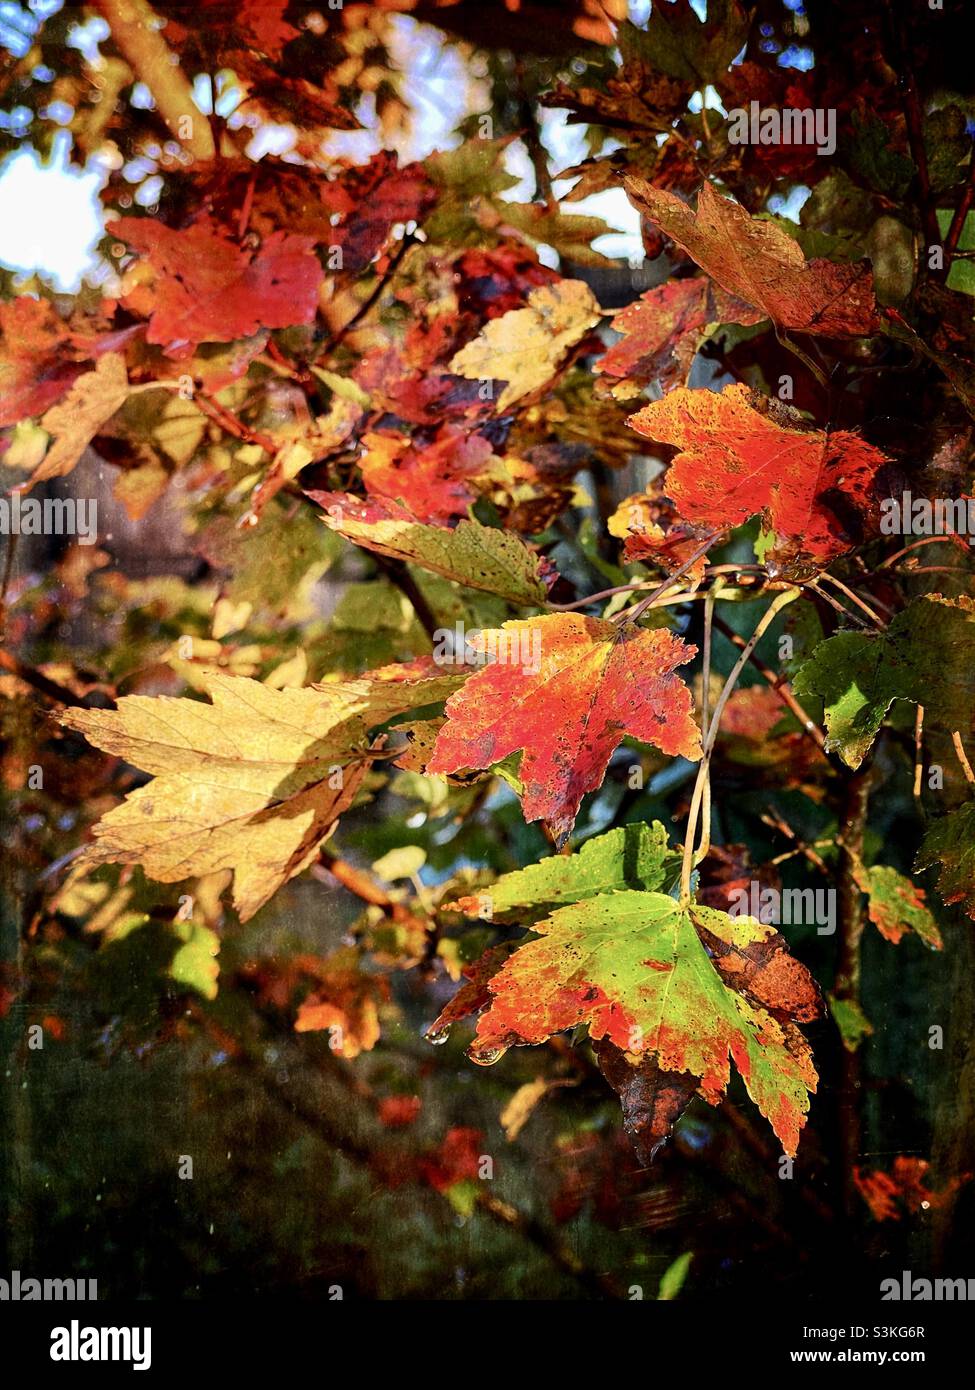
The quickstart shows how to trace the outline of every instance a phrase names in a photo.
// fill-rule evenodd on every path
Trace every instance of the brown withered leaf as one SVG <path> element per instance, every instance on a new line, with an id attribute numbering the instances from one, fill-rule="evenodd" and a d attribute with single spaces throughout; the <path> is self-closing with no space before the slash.
<path id="1" fill-rule="evenodd" d="M 594 1050 L 600 1070 L 607 1081 L 620 1097 L 624 1127 L 642 1164 L 649 1166 L 668 1139 L 698 1089 L 696 1078 L 685 1072 L 669 1072 L 662 1069 L 654 1057 L 643 1057 L 637 1066 L 628 1061 L 626 1053 L 606 1038 L 594 1043 Z"/>
<path id="2" fill-rule="evenodd" d="M 740 205 L 717 194 L 709 183 L 702 185 L 696 213 L 678 197 L 632 175 L 623 180 L 631 201 L 694 259 L 723 289 L 760 309 L 782 327 L 813 334 L 841 337 L 871 334 L 879 330 L 871 271 L 867 263 L 841 264 L 822 259 L 807 262 L 798 243 L 774 223 L 751 217 Z"/>

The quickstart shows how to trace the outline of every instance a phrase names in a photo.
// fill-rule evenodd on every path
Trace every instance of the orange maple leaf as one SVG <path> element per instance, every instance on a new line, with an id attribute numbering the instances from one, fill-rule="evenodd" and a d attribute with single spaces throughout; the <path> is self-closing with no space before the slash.
<path id="1" fill-rule="evenodd" d="M 465 768 L 487 768 L 520 748 L 525 819 L 547 821 L 561 847 L 570 833 L 583 796 L 599 786 L 611 755 L 627 733 L 655 745 L 668 754 L 697 759 L 701 751 L 689 690 L 674 671 L 697 654 L 669 631 L 603 621 L 571 613 L 508 622 L 469 641 L 470 645 L 494 658 L 446 703 L 447 724 L 440 730 L 428 771 L 447 774 Z"/>
<path id="2" fill-rule="evenodd" d="M 418 444 L 402 433 L 369 432 L 362 437 L 364 452 L 359 461 L 365 487 L 370 496 L 402 503 L 419 521 L 439 523 L 467 515 L 468 506 L 476 500 L 476 492 L 469 486 L 469 479 L 481 471 L 492 454 L 491 444 L 481 435 L 467 433 L 451 425 L 444 425 L 428 444 Z"/>
<path id="3" fill-rule="evenodd" d="M 760 513 L 767 518 L 780 539 L 822 563 L 843 553 L 863 538 L 846 528 L 865 530 L 874 509 L 870 499 L 872 479 L 887 458 L 852 431 L 827 432 L 782 426 L 771 416 L 767 399 L 738 384 L 719 392 L 679 388 L 630 417 L 629 424 L 641 434 L 682 449 L 670 465 L 665 488 L 687 522 L 727 530 Z"/>

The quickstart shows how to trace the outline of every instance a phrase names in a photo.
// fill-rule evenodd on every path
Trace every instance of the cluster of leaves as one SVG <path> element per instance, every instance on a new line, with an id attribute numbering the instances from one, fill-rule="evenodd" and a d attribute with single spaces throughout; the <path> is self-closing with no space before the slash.
<path id="1" fill-rule="evenodd" d="M 942 942 L 923 889 L 879 852 L 848 808 L 878 766 L 898 777 L 923 759 L 944 768 L 916 868 L 938 865 L 940 895 L 975 915 L 975 814 L 965 742 L 973 732 L 975 627 L 968 548 L 942 538 L 933 594 L 915 549 L 880 526 L 885 497 L 966 497 L 975 395 L 975 330 L 960 241 L 971 196 L 972 101 L 956 74 L 926 68 L 938 100 L 901 102 L 902 49 L 927 62 L 926 15 L 906 37 L 885 29 L 883 6 L 854 6 L 843 36 L 811 31 L 843 65 L 785 66 L 763 7 L 711 0 L 704 22 L 685 0 L 663 0 L 642 28 L 587 4 L 573 11 L 577 69 L 555 57 L 542 103 L 587 126 L 590 152 L 560 204 L 542 172 L 534 201 L 512 202 L 508 132 L 402 164 L 387 149 L 360 163 L 323 153 L 322 132 L 355 127 L 354 102 L 389 35 L 387 7 L 348 5 L 323 25 L 282 4 L 207 5 L 191 30 L 180 6 L 158 5 L 158 38 L 177 58 L 150 113 L 108 125 L 84 108 L 84 63 L 60 79 L 75 92 L 80 147 L 110 135 L 121 168 L 175 138 L 155 210 L 136 212 L 115 173 L 103 189 L 111 277 L 73 300 L 22 292 L 0 304 L 3 464 L 26 490 L 72 473 L 90 444 L 114 471 L 116 500 L 141 525 L 165 508 L 184 525 L 196 579 L 124 580 L 101 551 L 65 555 L 54 577 L 13 588 L 4 618 L 19 651 L 3 678 L 10 738 L 4 785 L 23 798 L 25 767 L 70 761 L 75 787 L 51 772 L 45 790 L 85 807 L 68 878 L 35 905 L 41 925 L 78 920 L 78 893 L 94 893 L 84 930 L 114 939 L 144 922 L 141 872 L 188 900 L 175 976 L 214 996 L 213 946 L 235 912 L 246 923 L 292 878 L 321 864 L 369 905 L 341 956 L 302 962 L 275 982 L 300 1031 L 331 1030 L 350 1059 L 377 1044 L 390 971 L 423 969 L 465 980 L 430 1032 L 478 1014 L 470 1056 L 480 1064 L 569 1031 L 621 1097 L 626 1126 L 647 1162 L 695 1096 L 716 1105 L 736 1071 L 786 1153 L 795 1154 L 818 1078 L 802 1025 L 823 1013 L 819 986 L 772 925 L 730 912 L 732 889 L 764 870 L 724 832 L 710 777 L 763 797 L 780 793 L 826 812 L 815 844 L 768 820 L 829 882 L 848 880 L 844 942 L 855 947 L 864 910 L 888 941 Z M 666 254 L 667 277 L 613 315 L 593 291 L 613 265 L 591 245 L 607 227 L 569 204 L 617 186 L 639 211 L 648 258 Z M 812 148 L 731 144 L 723 111 L 750 104 L 836 109 L 842 138 L 832 160 Z M 245 94 L 238 121 L 195 116 L 178 146 L 185 73 L 228 68 Z M 554 851 L 527 867 L 509 845 L 470 838 L 515 797 Z M 103 2 L 116 96 L 147 59 L 112 3 Z M 240 130 L 284 115 L 300 132 L 293 156 L 249 158 Z M 871 1027 L 841 961 L 833 980 L 833 1016 L 851 1050 Z M 682 844 L 669 844 L 662 792 L 696 776 Z M 90 649 L 68 662 L 57 630 L 66 611 L 94 616 Z M 66 706 L 39 755 L 26 712 L 39 697 Z M 620 501 L 615 475 L 635 456 L 661 465 L 644 489 Z M 327 619 L 309 601 L 326 570 L 348 582 Z M 640 796 L 597 810 L 626 767 L 638 767 Z M 798 225 L 768 210 L 800 183 L 810 189 Z M 774 672 L 755 649 L 774 625 L 789 638 Z M 345 859 L 373 843 L 386 888 Z M 749 657 L 769 685 L 734 687 Z M 376 109 L 393 122 L 399 99 L 387 81 Z M 434 16 L 467 40 L 458 5 Z M 479 632 L 448 651 L 438 633 Z"/>

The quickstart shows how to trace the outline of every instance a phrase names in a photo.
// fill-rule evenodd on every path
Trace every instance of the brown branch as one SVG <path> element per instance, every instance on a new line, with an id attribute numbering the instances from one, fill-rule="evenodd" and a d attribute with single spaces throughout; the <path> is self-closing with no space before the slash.
<path id="1" fill-rule="evenodd" d="M 320 358 L 328 357 L 362 321 L 376 302 L 397 271 L 408 249 L 415 243 L 416 239 L 412 234 L 407 234 L 403 238 L 384 271 L 378 278 L 374 288 L 346 323 L 323 344 L 318 354 Z"/>
<path id="2" fill-rule="evenodd" d="M 242 1068 L 251 1074 L 273 1101 L 347 1159 L 375 1174 L 387 1172 L 390 1165 L 365 1142 L 340 1129 L 333 1121 L 327 1109 L 298 1094 L 296 1090 L 279 1082 L 264 1061 L 263 1050 L 232 1034 L 194 1001 L 187 1012 Z M 560 1238 L 531 1215 L 481 1189 L 477 1197 L 477 1208 L 494 1221 L 519 1235 L 593 1296 L 622 1301 L 623 1291 L 611 1276 L 588 1268 Z M 374 1109 L 375 1105 L 370 1089 L 344 1068 L 333 1065 L 328 1074 L 343 1086 L 359 1101 Z M 432 1191 L 405 1170 L 401 1175 L 403 1182 Z M 262 1018 L 260 1011 L 254 1008 L 255 1016 Z"/>
<path id="3" fill-rule="evenodd" d="M 861 944 L 865 923 L 861 891 L 856 881 L 856 868 L 863 851 L 870 791 L 873 775 L 872 768 L 864 768 L 848 778 L 837 841 L 841 854 L 838 900 L 841 933 L 834 992 L 836 998 L 860 1008 L 861 962 Z M 841 1159 L 840 1169 L 844 1186 L 844 1209 L 851 1220 L 858 1209 L 858 1195 L 853 1173 L 860 1160 L 861 1129 L 860 1114 L 861 1073 L 859 1051 L 841 1048 L 841 1076 L 838 1094 Z"/>
<path id="4" fill-rule="evenodd" d="M 960 198 L 953 215 L 944 243 L 944 259 L 943 274 L 946 278 L 956 253 L 959 241 L 975 195 L 975 144 L 973 147 L 967 178 Z"/>
<path id="5" fill-rule="evenodd" d="M 138 79 L 142 81 L 152 94 L 158 113 L 172 134 L 195 159 L 203 161 L 214 159 L 216 151 L 209 123 L 194 103 L 191 86 L 158 28 L 159 18 L 145 0 L 93 0 L 94 5 L 110 28 L 112 39 Z M 182 134 L 188 123 L 188 134 Z"/>
<path id="6" fill-rule="evenodd" d="M 247 443 L 256 444 L 273 457 L 279 451 L 279 445 L 267 435 L 253 429 L 232 412 L 204 392 L 196 391 L 192 399 L 200 410 L 223 429 L 227 433 Z"/>
<path id="7" fill-rule="evenodd" d="M 899 82 L 904 92 L 904 109 L 911 153 L 916 170 L 920 209 L 925 236 L 929 247 L 941 244 L 940 232 L 933 203 L 923 129 L 923 111 L 914 73 L 901 37 L 898 19 L 889 0 L 884 3 L 888 34 L 894 59 L 893 66 L 899 75 Z"/>
<path id="8" fill-rule="evenodd" d="M 415 580 L 408 570 L 405 562 L 374 553 L 372 557 L 381 571 L 403 594 L 410 602 L 417 617 L 431 641 L 435 640 L 434 634 L 439 630 L 441 625 Z"/>
<path id="9" fill-rule="evenodd" d="M 53 680 L 7 651 L 0 650 L 0 666 L 48 698 L 62 705 L 85 709 L 93 707 L 88 697 L 78 696 L 67 687 Z"/>
<path id="10" fill-rule="evenodd" d="M 520 119 L 523 125 L 523 138 L 531 160 L 535 178 L 534 200 L 545 203 L 549 213 L 554 214 L 558 212 L 558 203 L 554 196 L 546 151 L 542 139 L 536 112 L 525 83 L 525 68 L 522 59 L 515 59 L 515 71 Z"/>

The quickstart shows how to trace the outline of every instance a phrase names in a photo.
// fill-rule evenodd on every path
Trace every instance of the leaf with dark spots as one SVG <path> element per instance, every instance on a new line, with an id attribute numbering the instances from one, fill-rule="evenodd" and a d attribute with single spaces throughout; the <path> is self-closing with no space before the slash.
<path id="1" fill-rule="evenodd" d="M 817 1079 L 808 1045 L 791 1020 L 780 1021 L 745 992 L 728 988 L 699 935 L 699 924 L 738 952 L 732 960 L 760 994 L 810 1013 L 809 981 L 801 967 L 789 979 L 791 992 L 782 990 L 782 969 L 776 963 L 766 977 L 746 956 L 751 943 L 765 944 L 772 930 L 751 917 L 732 918 L 702 907 L 685 908 L 667 894 L 627 891 L 605 894 L 560 909 L 532 928 L 536 938 L 523 943 L 486 983 L 491 1000 L 480 1016 L 469 1055 L 484 1065 L 497 1060 L 509 1047 L 543 1043 L 555 1034 L 585 1024 L 594 1043 L 605 1039 L 626 1055 L 631 1066 L 652 1059 L 662 1071 L 693 1076 L 698 1095 L 717 1105 L 729 1083 L 733 1058 L 748 1092 L 773 1128 L 787 1153 L 794 1154 Z M 647 960 L 667 965 L 666 969 L 647 969 Z"/>

